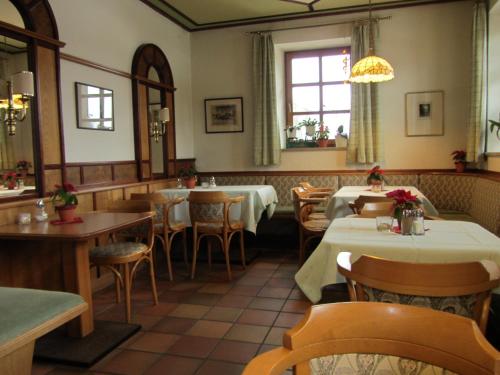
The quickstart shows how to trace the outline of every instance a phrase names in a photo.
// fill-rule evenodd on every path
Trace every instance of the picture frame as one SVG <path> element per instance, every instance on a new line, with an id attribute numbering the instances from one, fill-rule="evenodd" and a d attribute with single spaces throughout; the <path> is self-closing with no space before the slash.
<path id="1" fill-rule="evenodd" d="M 411 92 L 405 93 L 405 135 L 408 137 L 423 136 L 444 136 L 444 90 L 437 90 L 435 91 Z"/>
<path id="2" fill-rule="evenodd" d="M 223 98 L 205 99 L 205 127 L 206 133 L 219 133 L 244 132 L 243 113 L 243 97 L 233 97 L 231 98 Z"/>
<path id="3" fill-rule="evenodd" d="M 81 129 L 92 130 L 114 131 L 114 103 L 113 90 L 108 89 L 89 84 L 79 82 L 75 82 L 76 113 L 77 117 L 77 128 Z"/>

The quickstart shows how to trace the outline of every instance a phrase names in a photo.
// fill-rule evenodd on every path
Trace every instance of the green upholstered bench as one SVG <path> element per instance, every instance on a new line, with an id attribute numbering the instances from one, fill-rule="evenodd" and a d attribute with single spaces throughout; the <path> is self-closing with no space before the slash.
<path id="1" fill-rule="evenodd" d="M 32 361 L 35 339 L 49 332 L 79 315 L 89 307 L 79 295 L 70 293 L 40 290 L 17 288 L 0 287 L 0 375 L 31 375 Z"/>

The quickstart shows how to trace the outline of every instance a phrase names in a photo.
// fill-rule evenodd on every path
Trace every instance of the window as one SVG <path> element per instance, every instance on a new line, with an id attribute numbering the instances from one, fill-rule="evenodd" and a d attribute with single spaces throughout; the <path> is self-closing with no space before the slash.
<path id="1" fill-rule="evenodd" d="M 309 118 L 324 124 L 330 131 L 330 138 L 335 138 L 338 127 L 342 125 L 345 133 L 349 132 L 351 101 L 351 87 L 348 79 L 350 72 L 350 47 L 344 47 L 338 48 L 290 52 L 285 53 L 286 67 L 286 92 L 287 126 L 297 126 L 300 122 Z M 306 135 L 305 127 L 300 127 L 296 133 L 297 139 L 313 139 Z"/>

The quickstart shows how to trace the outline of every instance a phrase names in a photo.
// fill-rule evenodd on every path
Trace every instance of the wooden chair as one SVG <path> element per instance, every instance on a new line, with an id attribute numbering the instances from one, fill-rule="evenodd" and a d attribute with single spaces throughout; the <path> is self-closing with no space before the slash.
<path id="1" fill-rule="evenodd" d="M 366 203 L 385 202 L 390 202 L 394 203 L 394 199 L 382 196 L 371 196 L 361 195 L 353 202 L 349 202 L 349 206 L 353 212 L 353 214 L 358 214 L 358 216 Z"/>
<path id="2" fill-rule="evenodd" d="M 115 275 L 116 296 L 117 304 L 120 300 L 121 286 L 123 286 L 125 295 L 125 300 L 126 318 L 127 322 L 131 322 L 131 292 L 132 282 L 139 265 L 143 262 L 147 262 L 149 266 L 151 285 L 154 305 L 158 304 L 158 299 L 155 280 L 152 251 L 154 241 L 153 220 L 152 218 L 147 225 L 139 225 L 134 233 L 137 238 L 145 241 L 146 243 L 136 241 L 114 242 L 91 249 L 89 253 L 90 257 L 91 266 L 103 267 L 108 269 Z M 150 212 L 154 210 L 150 202 L 143 200 L 120 200 L 112 203 L 107 211 L 112 212 Z"/>
<path id="3" fill-rule="evenodd" d="M 187 226 L 185 223 L 172 221 L 170 219 L 170 211 L 175 206 L 185 201 L 185 198 L 181 197 L 173 199 L 169 199 L 160 193 L 134 193 L 130 195 L 132 200 L 148 200 L 154 205 L 156 213 L 154 221 L 154 236 L 161 241 L 163 250 L 167 260 L 167 268 L 169 275 L 169 279 L 173 281 L 173 276 L 171 260 L 171 251 L 174 238 L 177 234 L 182 234 L 182 239 L 184 260 L 189 273 L 189 267 L 187 255 L 187 243 L 186 230 Z"/>
<path id="4" fill-rule="evenodd" d="M 244 196 L 231 197 L 223 192 L 211 191 L 191 191 L 188 198 L 190 217 L 193 230 L 193 261 L 192 266 L 191 279 L 194 279 L 196 267 L 197 254 L 199 250 L 201 240 L 206 236 L 208 240 L 208 257 L 209 267 L 211 267 L 211 250 L 212 244 L 211 239 L 215 238 L 219 241 L 225 257 L 228 279 L 232 279 L 231 272 L 229 254 L 231 240 L 235 233 L 239 233 L 240 237 L 240 249 L 243 268 L 246 267 L 245 262 L 244 239 L 243 233 L 244 223 L 240 220 L 234 221 L 229 219 L 229 213 L 230 207 L 234 204 L 240 203 L 244 200 Z"/>
<path id="5" fill-rule="evenodd" d="M 331 196 L 334 191 L 332 188 L 316 187 L 315 187 L 308 182 L 304 181 L 299 183 L 300 187 L 302 187 L 303 188 L 305 192 L 310 193 L 323 194 L 328 197 Z"/>
<path id="6" fill-rule="evenodd" d="M 413 263 L 396 261 L 363 255 L 352 264 L 350 258 L 352 253 L 346 252 L 340 252 L 337 258 L 338 271 L 346 278 L 351 301 L 367 301 L 390 302 L 421 306 L 449 312 L 464 316 L 475 320 L 483 333 L 486 328 L 492 290 L 500 285 L 500 270 L 496 263 L 489 261 L 457 263 Z"/>
<path id="7" fill-rule="evenodd" d="M 369 202 L 365 203 L 358 216 L 358 217 L 363 218 L 374 218 L 378 216 L 393 216 L 394 206 L 393 202 L 387 202 L 380 201 L 382 202 Z"/>
<path id="8" fill-rule="evenodd" d="M 444 373 L 442 369 L 463 375 L 487 375 L 500 374 L 500 353 L 493 348 L 484 337 L 474 321 L 459 316 L 413 306 L 384 304 L 380 303 L 353 302 L 349 303 L 336 303 L 312 306 L 302 321 L 283 335 L 283 346 L 259 355 L 249 362 L 242 375 L 278 375 L 295 365 L 295 375 L 316 374 L 418 374 L 422 375 Z"/>
<path id="9" fill-rule="evenodd" d="M 305 260 L 305 253 L 307 246 L 312 239 L 317 238 L 321 238 L 330 224 L 330 221 L 324 215 L 320 216 L 316 215 L 318 213 L 313 213 L 313 207 L 323 202 L 326 198 L 322 197 L 312 197 L 302 192 L 301 188 L 296 187 L 292 189 L 295 218 L 299 226 L 299 265 L 303 264 Z"/>

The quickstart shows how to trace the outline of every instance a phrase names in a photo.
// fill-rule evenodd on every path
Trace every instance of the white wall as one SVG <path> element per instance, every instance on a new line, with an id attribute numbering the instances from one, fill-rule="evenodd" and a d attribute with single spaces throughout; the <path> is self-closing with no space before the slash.
<path id="1" fill-rule="evenodd" d="M 50 0 L 59 30 L 59 38 L 67 45 L 60 51 L 69 54 L 130 73 L 134 51 L 143 43 L 154 43 L 164 52 L 169 61 L 177 90 L 175 94 L 175 103 L 177 158 L 191 157 L 193 153 L 191 103 L 191 75 L 190 34 L 139 1 L 135 0 Z M 131 80 L 63 60 L 61 60 L 61 77 L 62 99 L 66 162 L 134 160 L 133 126 L 133 116 Z M 76 119 L 74 81 L 88 83 L 114 90 L 115 132 L 110 132 L 76 129 Z"/>
<path id="2" fill-rule="evenodd" d="M 488 114 L 487 118 L 500 121 L 500 33 L 500 2 L 496 1 L 491 3 L 489 15 L 489 60 L 488 65 L 489 69 L 488 76 Z M 500 141 L 496 136 L 496 134 L 490 133 L 488 128 L 488 134 L 487 151 L 500 153 Z M 490 156 L 488 159 L 487 169 L 494 171 L 500 172 L 500 156 Z"/>
<path id="3" fill-rule="evenodd" d="M 378 54 L 389 60 L 395 69 L 396 78 L 391 82 L 380 84 L 380 120 L 384 130 L 386 168 L 452 168 L 451 151 L 465 148 L 465 133 L 470 75 L 470 46 L 472 2 L 464 1 L 442 4 L 412 7 L 376 12 L 380 16 L 392 15 L 392 20 L 381 22 Z M 278 28 L 299 24 L 325 23 L 367 16 L 363 13 L 272 24 L 266 24 L 193 33 L 191 38 L 192 52 L 193 114 L 195 153 L 198 168 L 202 171 L 235 171 L 265 169 L 254 167 L 252 154 L 253 136 L 253 108 L 251 78 L 252 70 L 251 37 L 244 32 L 252 30 Z M 445 90 L 445 135 L 438 137 L 405 137 L 404 96 L 406 92 Z M 229 134 L 206 134 L 204 128 L 204 98 L 243 96 L 245 132 Z M 286 151 L 282 153 L 281 166 L 266 168 L 272 170 L 305 170 L 346 169 L 345 152 L 329 150 L 313 151 Z M 278 43 L 321 41 L 348 37 L 345 27 L 332 26 L 326 27 L 278 32 L 272 35 Z"/>

